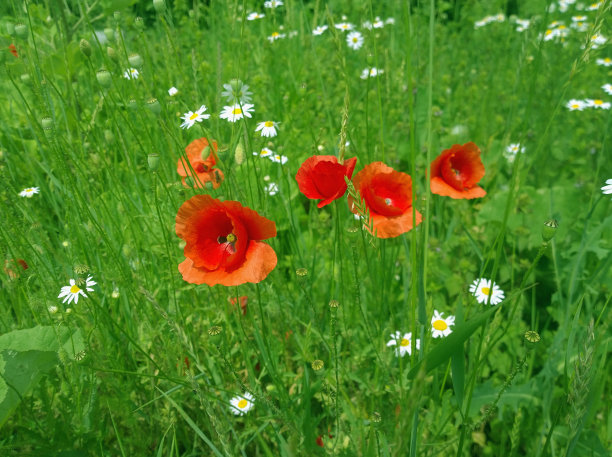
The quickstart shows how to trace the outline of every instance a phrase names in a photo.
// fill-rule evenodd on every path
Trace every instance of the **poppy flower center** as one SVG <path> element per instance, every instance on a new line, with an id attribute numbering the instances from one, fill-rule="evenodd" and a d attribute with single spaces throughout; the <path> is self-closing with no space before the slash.
<path id="1" fill-rule="evenodd" d="M 198 118 L 199 116 L 199 114 L 197 113 L 193 113 L 189 118 L 189 120 L 194 120 Z"/>
<path id="2" fill-rule="evenodd" d="M 400 343 L 400 347 L 401 346 L 405 347 L 410 345 L 410 341 L 408 339 L 404 338 L 403 338 Z"/>
<path id="3" fill-rule="evenodd" d="M 488 296 L 490 293 L 490 288 L 488 287 L 483 287 L 482 286 L 481 291 L 483 294 Z"/>
<path id="4" fill-rule="evenodd" d="M 238 408 L 243 409 L 247 406 L 248 402 L 246 401 L 248 400 L 242 399 L 237 403 Z"/>
<path id="5" fill-rule="evenodd" d="M 77 285 L 73 285 L 72 287 L 71 285 L 70 292 L 73 294 L 79 293 L 80 289 Z"/>
<path id="6" fill-rule="evenodd" d="M 235 108 L 232 112 L 233 115 L 237 115 L 242 114 L 242 110 L 239 108 Z"/>
<path id="7" fill-rule="evenodd" d="M 446 330 L 448 327 L 448 326 L 444 320 L 435 320 L 433 324 L 433 328 L 440 331 Z"/>

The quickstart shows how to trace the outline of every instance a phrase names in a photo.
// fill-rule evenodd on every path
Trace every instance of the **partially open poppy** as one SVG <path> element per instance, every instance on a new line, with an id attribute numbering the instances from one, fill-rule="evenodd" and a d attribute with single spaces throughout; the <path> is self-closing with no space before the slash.
<path id="1" fill-rule="evenodd" d="M 381 162 L 375 162 L 365 166 L 353 179 L 353 183 L 368 207 L 373 221 L 373 228 L 377 237 L 382 238 L 395 237 L 410 230 L 422 221 L 422 215 L 415 210 L 416 224 L 413 219 L 412 194 L 412 184 L 410 175 L 395 170 Z M 349 206 L 352 212 L 357 213 L 352 201 L 349 197 Z"/>
<path id="2" fill-rule="evenodd" d="M 242 206 L 238 201 L 221 201 L 206 195 L 196 195 L 184 203 L 179 209 L 176 218 L 176 234 L 186 242 L 184 253 L 186 258 L 178 267 L 185 281 L 198 284 L 234 286 L 249 282 L 254 283 L 262 281 L 276 266 L 277 258 L 273 249 L 261 240 L 276 236 L 276 227 L 274 222 L 260 215 L 252 209 Z"/>
<path id="3" fill-rule="evenodd" d="M 432 162 L 430 172 L 431 179 L 430 184 L 432 193 L 457 199 L 470 199 L 482 197 L 486 195 L 486 191 L 476 184 L 485 176 L 485 170 L 480 157 L 480 150 L 472 141 L 463 145 L 454 144 L 450 149 L 445 150 Z"/>
<path id="4" fill-rule="evenodd" d="M 296 175 L 296 180 L 300 190 L 308 199 L 318 199 L 322 200 L 316 205 L 320 208 L 343 196 L 347 190 L 347 186 L 344 177 L 351 178 L 354 170 L 357 158 L 346 159 L 343 164 L 338 163 L 338 159 L 335 156 L 323 155 L 309 157 L 301 166 Z"/>
<path id="5" fill-rule="evenodd" d="M 224 178 L 223 172 L 215 167 L 217 158 L 216 153 L 218 148 L 216 141 L 212 141 L 212 147 L 206 138 L 201 138 L 193 141 L 185 148 L 186 154 L 190 164 L 187 164 L 184 157 L 179 158 L 177 170 L 178 174 L 183 177 L 182 181 L 184 185 L 189 186 L 185 178 L 190 177 L 193 182 L 192 186 L 196 188 L 203 188 L 207 182 L 211 182 L 214 189 L 217 189 L 221 184 Z M 204 153 L 207 147 L 210 151 L 208 155 Z M 206 157 L 203 159 L 203 152 Z"/>

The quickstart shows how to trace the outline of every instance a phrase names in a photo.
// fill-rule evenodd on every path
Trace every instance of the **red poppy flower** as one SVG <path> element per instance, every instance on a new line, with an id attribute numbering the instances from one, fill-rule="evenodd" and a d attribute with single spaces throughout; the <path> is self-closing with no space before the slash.
<path id="1" fill-rule="evenodd" d="M 217 189 L 221 184 L 224 178 L 223 172 L 217 168 L 213 168 L 216 164 L 216 153 L 218 148 L 216 141 L 212 141 L 212 146 L 209 155 L 205 158 L 201 157 L 204 151 L 209 145 L 207 138 L 200 138 L 191 142 L 185 149 L 189 164 L 186 163 L 184 157 L 179 158 L 177 170 L 178 174 L 183 177 L 182 181 L 184 185 L 189 186 L 186 182 L 186 177 L 191 177 L 193 181 L 193 187 L 198 188 L 203 188 L 207 182 L 211 182 L 214 189 Z"/>
<path id="2" fill-rule="evenodd" d="M 247 308 L 248 298 L 247 296 L 242 296 L 240 297 L 230 297 L 229 300 L 231 305 L 234 306 L 239 303 L 243 314 L 243 316 L 245 316 L 247 312 Z"/>
<path id="3" fill-rule="evenodd" d="M 480 181 L 485 174 L 485 170 L 480 157 L 480 150 L 472 141 L 463 145 L 454 144 L 450 149 L 445 150 L 432 162 L 430 171 L 431 177 L 430 184 L 432 193 L 457 199 L 470 199 L 482 197 L 486 195 L 486 191 L 476 184 Z"/>
<path id="4" fill-rule="evenodd" d="M 364 167 L 353 179 L 353 183 L 366 203 L 373 221 L 373 227 L 377 237 L 382 238 L 395 237 L 410 230 L 422 221 L 422 215 L 416 210 L 416 225 L 413 220 L 412 195 L 412 184 L 410 175 L 395 170 L 381 162 L 374 162 Z M 349 206 L 355 214 L 356 210 L 350 198 Z"/>
<path id="5" fill-rule="evenodd" d="M 9 47 L 9 51 L 16 57 L 18 57 L 18 53 L 15 45 L 14 44 L 10 44 Z"/>
<path id="6" fill-rule="evenodd" d="M 316 205 L 320 208 L 343 196 L 347 189 L 347 187 L 344 177 L 351 178 L 354 170 L 357 158 L 346 159 L 343 164 L 340 164 L 335 156 L 330 156 L 320 155 L 308 158 L 301 166 L 296 174 L 296 178 L 300 190 L 308 199 L 318 199 L 323 200 Z"/>
<path id="7" fill-rule="evenodd" d="M 221 201 L 206 195 L 197 195 L 186 201 L 179 209 L 176 218 L 176 234 L 186 242 L 184 250 L 186 258 L 178 267 L 185 281 L 197 284 L 236 286 L 247 282 L 256 283 L 262 281 L 276 266 L 277 258 L 273 249 L 261 240 L 276 236 L 276 227 L 274 222 L 263 217 L 253 210 L 242 206 L 238 201 Z"/>

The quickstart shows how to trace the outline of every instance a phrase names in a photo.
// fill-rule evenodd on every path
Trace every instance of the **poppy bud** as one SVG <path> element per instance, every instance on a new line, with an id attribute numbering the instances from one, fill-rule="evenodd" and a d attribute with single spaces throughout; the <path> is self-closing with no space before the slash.
<path id="1" fill-rule="evenodd" d="M 6 31 L 8 35 L 13 35 L 15 32 L 15 26 L 13 23 L 9 22 L 7 22 L 6 25 Z"/>
<path id="2" fill-rule="evenodd" d="M 114 62 L 114 63 L 118 63 L 119 59 L 117 52 L 111 47 L 107 47 L 107 54 L 110 60 Z"/>
<path id="3" fill-rule="evenodd" d="M 131 54 L 128 58 L 130 65 L 137 68 L 141 68 L 143 64 L 143 59 L 139 54 L 135 53 Z"/>
<path id="4" fill-rule="evenodd" d="M 89 42 L 85 39 L 81 39 L 79 43 L 79 46 L 81 53 L 87 57 L 90 57 L 92 54 L 91 46 Z"/>
<path id="5" fill-rule="evenodd" d="M 244 146 L 243 148 L 242 142 L 239 142 L 235 150 L 235 154 L 234 158 L 237 165 L 241 165 L 245 160 L 246 156 L 245 157 Z"/>
<path id="6" fill-rule="evenodd" d="M 161 112 L 161 106 L 159 102 L 155 97 L 147 101 L 147 106 L 150 111 L 155 114 L 160 114 Z"/>
<path id="7" fill-rule="evenodd" d="M 26 73 L 24 73 L 24 74 L 20 76 L 21 80 L 22 83 L 26 84 L 30 84 L 30 75 Z"/>
<path id="8" fill-rule="evenodd" d="M 27 26 L 24 24 L 20 23 L 16 25 L 15 24 L 14 30 L 15 34 L 20 38 L 24 39 L 27 38 L 28 32 Z"/>
<path id="9" fill-rule="evenodd" d="M 144 21 L 142 17 L 136 17 L 134 23 L 135 27 L 140 30 L 142 30 L 144 27 Z"/>
<path id="10" fill-rule="evenodd" d="M 201 152 L 201 156 L 202 160 L 206 160 L 210 154 L 211 149 L 209 145 L 208 145 L 204 147 Z"/>
<path id="11" fill-rule="evenodd" d="M 100 85 L 105 88 L 109 88 L 111 86 L 112 82 L 112 78 L 110 73 L 109 71 L 105 69 L 101 69 L 96 73 L 96 77 Z"/>
<path id="12" fill-rule="evenodd" d="M 41 121 L 41 122 L 43 129 L 47 130 L 48 129 L 52 129 L 54 126 L 53 119 L 49 117 L 44 117 Z"/>
<path id="13" fill-rule="evenodd" d="M 104 137 L 105 141 L 107 144 L 111 144 L 114 143 L 114 135 L 112 131 L 107 129 L 104 132 Z"/>
<path id="14" fill-rule="evenodd" d="M 548 242 L 552 239 L 553 239 L 556 233 L 556 231 L 558 227 L 558 222 L 554 219 L 550 219 L 552 220 L 547 221 L 544 223 L 544 227 L 542 229 L 542 235 L 543 241 L 547 243 Z"/>
<path id="15" fill-rule="evenodd" d="M 311 364 L 312 368 L 314 371 L 318 371 L 322 369 L 324 367 L 324 363 L 322 360 L 316 359 Z"/>
<path id="16" fill-rule="evenodd" d="M 147 158 L 147 162 L 150 170 L 152 171 L 156 171 L 158 167 L 160 157 L 158 153 L 150 153 Z"/>
<path id="17" fill-rule="evenodd" d="M 113 29 L 111 28 L 104 28 L 104 33 L 108 41 L 113 41 L 115 37 L 115 33 Z"/>
<path id="18" fill-rule="evenodd" d="M 153 0 L 153 5 L 156 12 L 160 14 L 164 12 L 166 8 L 165 0 Z"/>
<path id="19" fill-rule="evenodd" d="M 212 190 L 213 188 L 213 183 L 209 181 L 207 181 L 204 185 L 207 190 Z"/>
<path id="20" fill-rule="evenodd" d="M 193 187 L 194 185 L 194 181 L 192 177 L 190 176 L 188 176 L 184 178 L 185 185 L 189 187 Z"/>

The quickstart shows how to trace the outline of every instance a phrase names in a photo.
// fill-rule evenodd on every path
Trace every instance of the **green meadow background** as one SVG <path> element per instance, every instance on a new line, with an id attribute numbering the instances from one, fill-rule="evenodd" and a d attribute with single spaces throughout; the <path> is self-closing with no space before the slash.
<path id="1" fill-rule="evenodd" d="M 544 0 L 425 1 L 287 0 L 277 9 L 264 8 L 263 1 L 7 0 L 0 5 L 1 60 L 0 97 L 0 262 L 0 456 L 37 456 L 608 456 L 612 443 L 610 296 L 612 287 L 612 202 L 600 189 L 612 175 L 612 109 L 568 110 L 569 99 L 612 99 L 600 86 L 612 82 L 612 69 L 595 62 L 612 54 L 609 42 L 592 48 L 591 35 L 610 36 L 611 1 L 589 11 Z M 225 200 L 236 200 L 276 223 L 277 237 L 267 240 L 278 256 L 278 265 L 263 282 L 233 287 L 195 285 L 184 282 L 176 267 L 184 259 L 181 241 L 175 234 L 175 216 L 183 201 L 201 193 Z M 340 155 L 357 158 L 356 172 L 375 160 L 411 175 L 423 224 L 398 238 L 378 240 L 359 228 L 344 197 L 321 209 L 301 194 L 294 177 L 302 161 L 315 154 Z M 455 200 L 430 194 L 426 167 L 442 150 L 471 141 L 479 145 L 486 173 L 480 184 L 488 193 L 482 200 Z M 176 166 L 190 141 L 204 136 L 217 140 L 224 181 L 217 190 L 183 187 Z M 220 118 L 223 85 L 237 77 L 253 91 L 254 116 L 232 124 Z M 493 278 L 507 297 L 497 306 L 479 304 L 467 288 L 480 277 Z M 57 297 L 70 280 L 91 276 L 98 285 L 70 306 Z M 419 336 L 421 349 L 399 359 L 386 344 L 395 331 Z M 451 336 L 433 340 L 430 322 L 434 309 L 457 318 Z M 365 36 L 363 48 L 349 49 L 344 34 L 331 24 L 350 21 Z M 212 117 L 188 129 L 180 129 L 180 116 L 205 104 Z M 229 401 L 246 391 L 254 396 L 254 407 L 242 417 L 232 414 Z M 265 139 L 254 132 L 257 121 L 280 121 L 278 136 Z M 542 35 L 553 21 L 563 21 L 571 33 L 547 42 Z M 253 155 L 264 146 L 289 158 L 283 165 Z M 132 53 L 142 56 L 138 79 L 124 79 Z M 587 15 L 588 30 L 580 32 L 568 26 L 575 15 Z M 559 221 L 550 242 L 541 238 L 545 221 Z M 378 17 L 395 21 L 370 31 L 361 25 Z M 507 19 L 476 28 L 474 22 L 498 13 Z M 379 77 L 360 79 L 361 72 L 370 66 L 385 70 Z M 526 150 L 508 161 L 506 147 L 519 142 Z M 229 298 L 249 296 L 245 315 Z M 104 68 L 111 74 L 110 87 L 100 85 L 98 72 Z M 19 197 L 21 190 L 34 186 L 41 190 L 31 198 Z M 532 20 L 528 29 L 518 33 L 515 18 Z M 312 29 L 325 23 L 330 27 L 322 36 L 313 36 Z M 275 196 L 263 190 L 270 181 L 280 188 Z M 253 11 L 266 14 L 261 20 L 245 20 Z M 274 31 L 288 35 L 273 42 L 267 39 Z"/>

